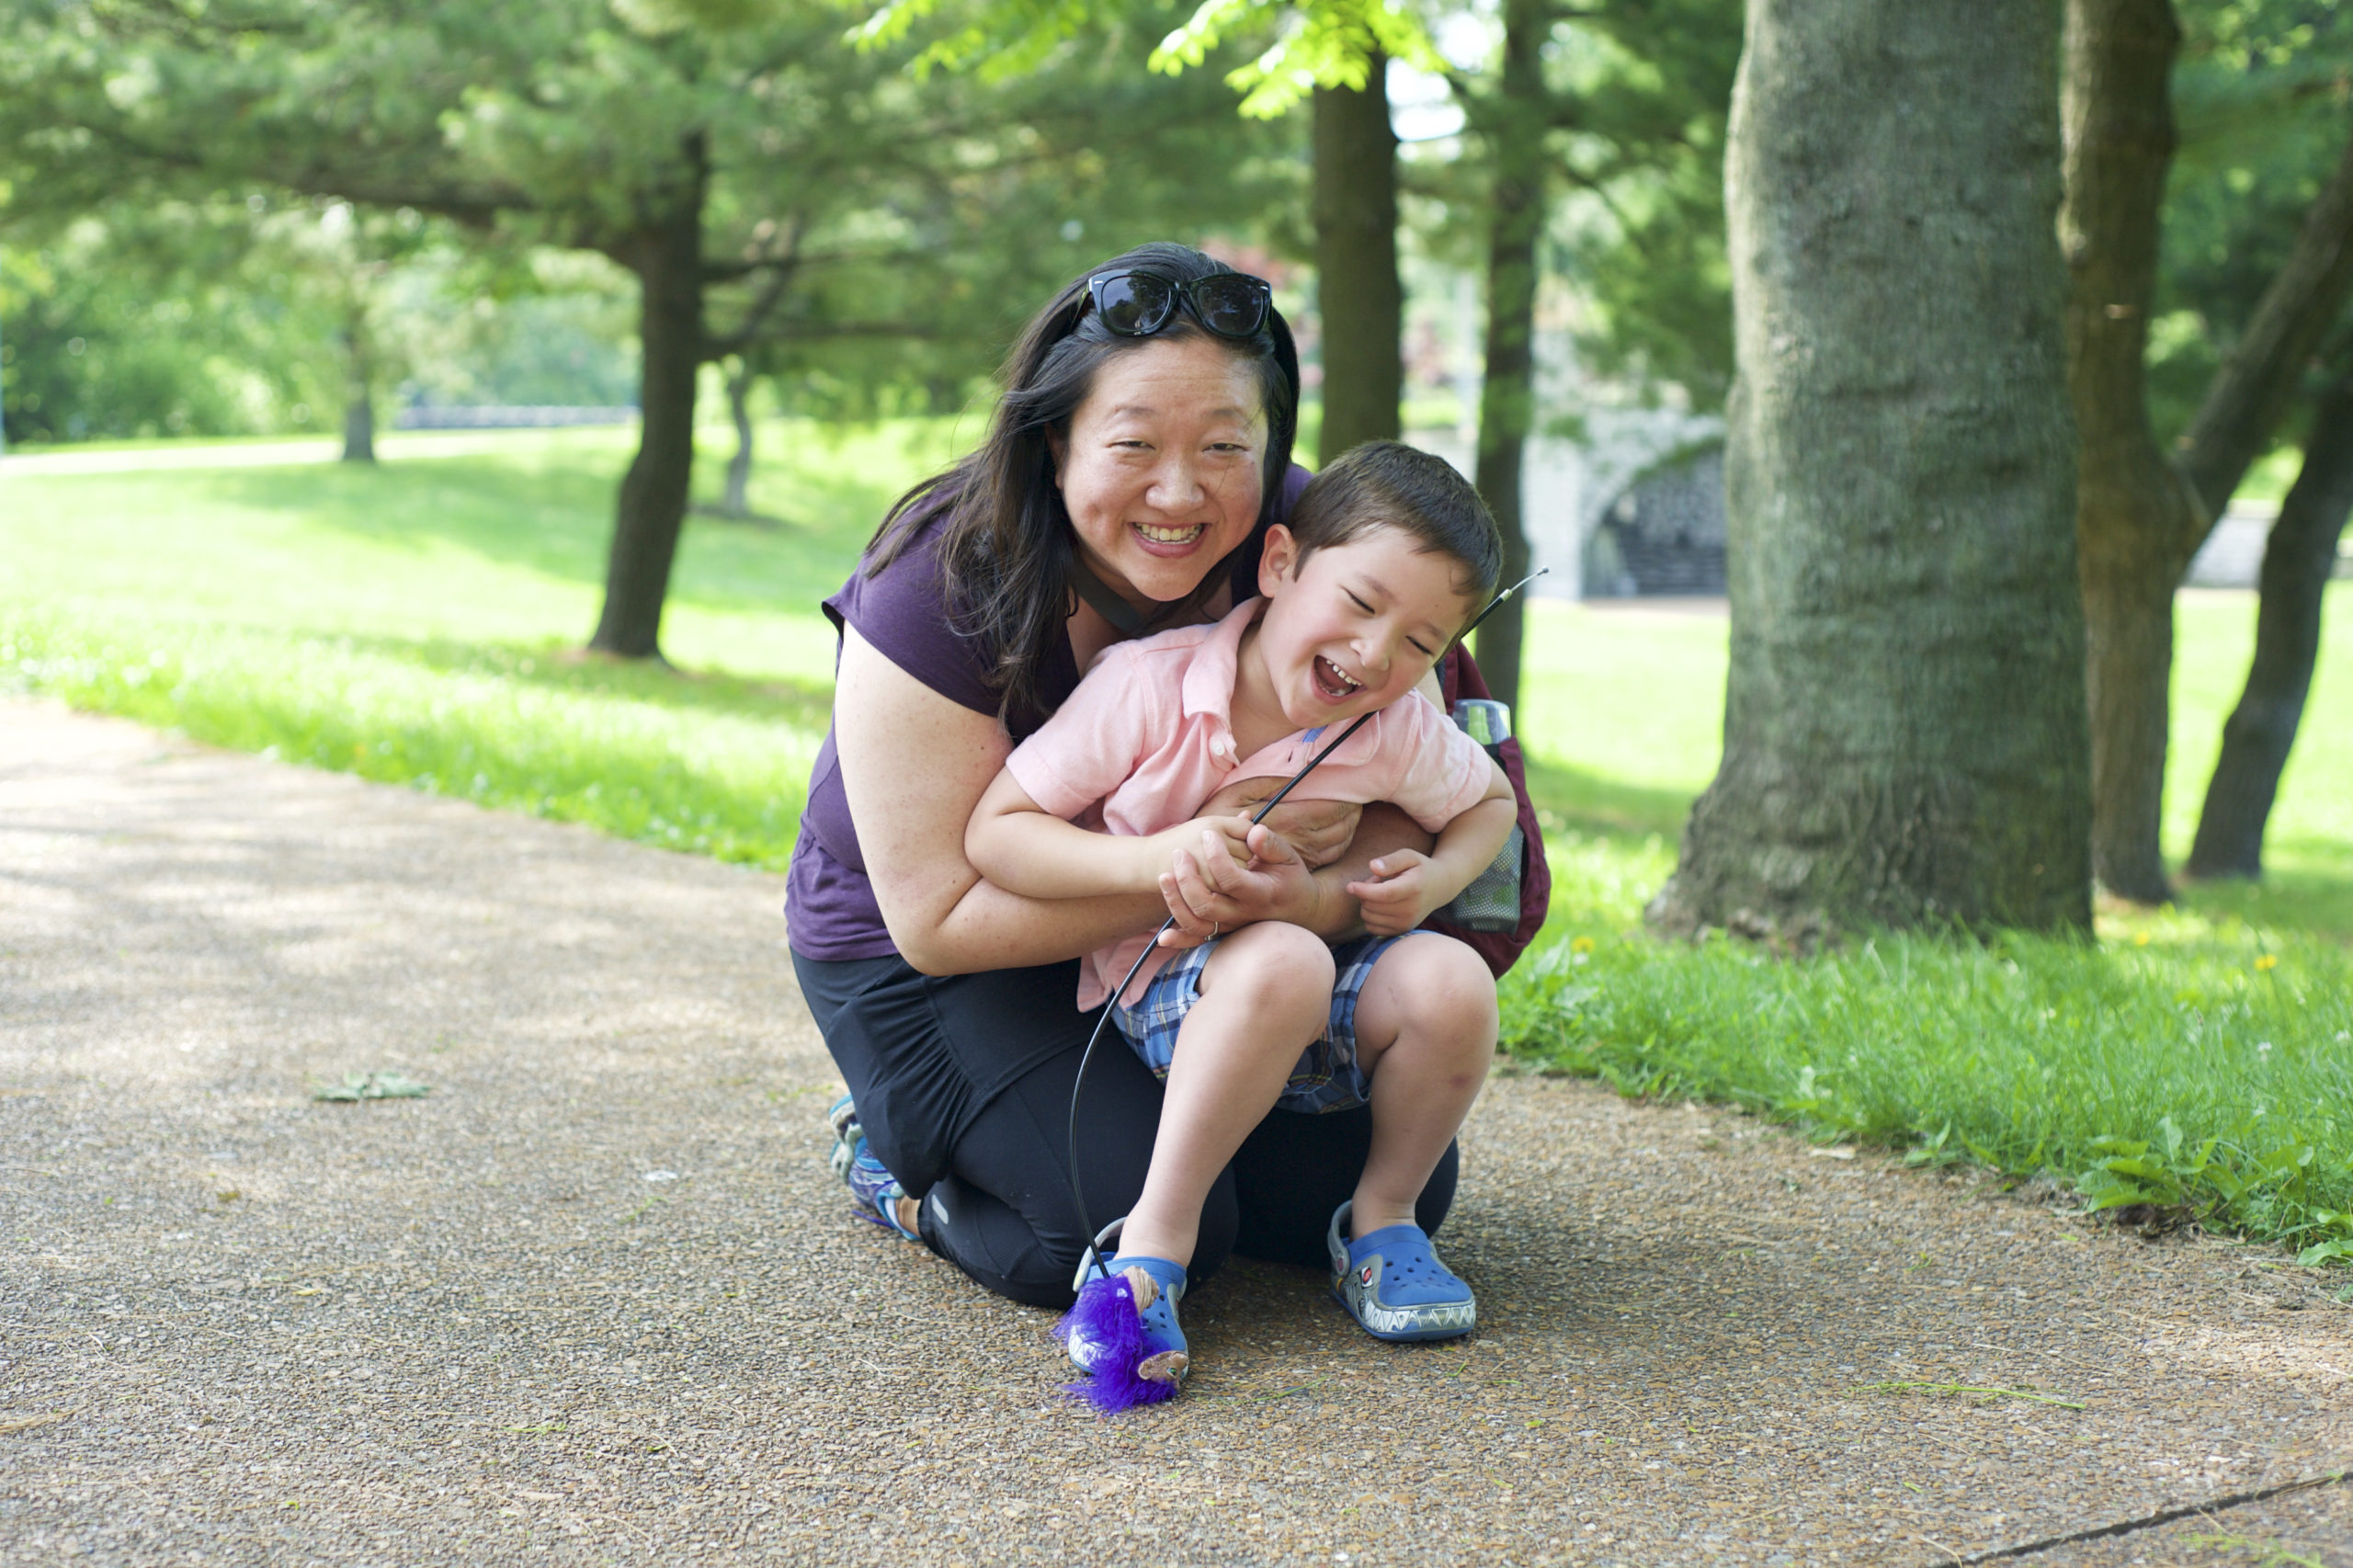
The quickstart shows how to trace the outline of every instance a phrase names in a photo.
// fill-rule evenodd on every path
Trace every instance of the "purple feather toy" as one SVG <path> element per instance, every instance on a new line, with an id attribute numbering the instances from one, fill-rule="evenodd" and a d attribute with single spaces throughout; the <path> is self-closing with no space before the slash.
<path id="1" fill-rule="evenodd" d="M 1091 1278 L 1080 1290 L 1074 1305 L 1056 1325 L 1053 1335 L 1066 1344 L 1074 1361 L 1090 1371 L 1086 1381 L 1063 1385 L 1070 1396 L 1086 1401 L 1108 1415 L 1175 1397 L 1177 1384 L 1142 1378 L 1136 1369 L 1153 1352 L 1130 1280 L 1124 1273 Z"/>

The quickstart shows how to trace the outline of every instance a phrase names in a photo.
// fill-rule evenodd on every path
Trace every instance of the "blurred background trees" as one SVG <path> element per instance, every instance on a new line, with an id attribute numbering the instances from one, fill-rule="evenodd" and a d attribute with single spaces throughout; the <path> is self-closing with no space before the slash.
<path id="1" fill-rule="evenodd" d="M 566 0 L 526 12 L 282 0 L 0 0 L 0 415 L 14 444 L 108 437 L 338 431 L 355 460 L 398 411 L 474 403 L 635 403 L 641 447 L 619 490 L 597 649 L 654 656 L 687 498 L 699 400 L 716 391 L 738 429 L 739 464 L 713 510 L 741 517 L 756 408 L 838 420 L 976 407 L 1009 334 L 1039 298 L 1087 262 L 1151 234 L 1202 241 L 1276 278 L 1309 361 L 1308 452 L 1405 430 L 1454 441 L 1525 564 L 1530 443 L 1586 439 L 1619 412 L 1657 407 L 1704 438 L 1737 382 L 1723 165 L 1741 0 L 1499 0 L 1495 6 L 1398 7 L 1358 1 L 898 0 L 858 15 L 797 0 Z M 2266 807 L 2298 723 L 2343 513 L 2337 388 L 2353 366 L 2344 330 L 2353 46 L 2339 0 L 2070 0 L 2064 65 L 2072 401 L 2085 456 L 2076 500 L 2099 876 L 2114 892 L 2155 901 L 2169 890 L 2159 846 L 2172 596 L 2192 552 L 2252 467 L 2276 485 L 2308 454 L 2265 571 L 2260 646 L 2188 869 L 2201 876 L 2256 872 Z M 1513 604 L 1481 629 L 1480 658 L 1501 695 L 1517 698 L 1524 614 Z"/>

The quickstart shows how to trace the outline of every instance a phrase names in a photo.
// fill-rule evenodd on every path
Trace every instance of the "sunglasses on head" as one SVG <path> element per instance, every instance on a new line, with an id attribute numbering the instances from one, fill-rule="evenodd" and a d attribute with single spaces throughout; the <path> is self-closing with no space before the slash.
<path id="1" fill-rule="evenodd" d="M 1149 336 L 1164 330 L 1181 304 L 1207 330 L 1224 338 L 1247 339 L 1262 329 L 1271 310 L 1271 287 L 1265 279 L 1233 272 L 1183 282 L 1151 271 L 1131 269 L 1094 275 L 1088 280 L 1089 299 L 1106 328 L 1116 335 L 1133 337 Z"/>

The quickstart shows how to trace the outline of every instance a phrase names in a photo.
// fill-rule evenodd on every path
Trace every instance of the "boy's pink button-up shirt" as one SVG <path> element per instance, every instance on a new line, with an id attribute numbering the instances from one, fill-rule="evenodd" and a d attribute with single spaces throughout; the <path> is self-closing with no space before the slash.
<path id="1" fill-rule="evenodd" d="M 1233 778 L 1291 777 L 1324 740 L 1324 728 L 1301 732 L 1242 758 L 1229 723 L 1241 641 L 1264 603 L 1252 598 L 1217 623 L 1179 628 L 1107 649 L 1056 714 L 1013 752 L 1006 765 L 1029 797 L 1051 814 L 1122 836 L 1148 835 L 1193 819 L 1210 797 Z M 1487 754 L 1422 695 L 1411 693 L 1380 712 L 1302 783 L 1292 799 L 1394 803 L 1433 834 L 1485 797 L 1492 778 Z M 1100 1003 L 1150 940 L 1142 935 L 1094 952 L 1084 966 L 1077 1001 L 1082 1010 Z M 1155 949 L 1126 995 L 1131 1006 L 1168 954 Z"/>

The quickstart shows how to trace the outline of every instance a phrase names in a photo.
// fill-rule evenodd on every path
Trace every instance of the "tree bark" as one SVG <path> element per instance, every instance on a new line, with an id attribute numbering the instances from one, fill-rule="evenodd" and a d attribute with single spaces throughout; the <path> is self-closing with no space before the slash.
<path id="1" fill-rule="evenodd" d="M 753 459 L 754 426 L 747 406 L 752 376 L 748 365 L 740 356 L 735 358 L 725 381 L 731 416 L 737 438 L 737 448 L 728 465 L 721 513 L 727 517 L 742 521 L 749 516 L 747 487 Z"/>
<path id="2" fill-rule="evenodd" d="M 2155 288 L 2163 196 L 2176 142 L 2167 83 L 2180 38 L 2169 0 L 2069 0 L 2066 14 L 2063 106 L 2066 199 L 2060 227 L 2070 272 L 2067 325 L 2070 387 L 2080 437 L 2075 528 L 2088 646 L 2086 676 L 2092 733 L 2093 869 L 2100 882 L 2120 897 L 2157 903 L 2170 895 L 2159 845 L 2176 586 L 2207 526 L 2204 510 L 2157 443 L 2148 418 L 2143 366 L 2148 316 Z"/>
<path id="3" fill-rule="evenodd" d="M 629 658 L 660 658 L 658 637 L 664 601 L 688 499 L 697 379 L 704 350 L 701 214 L 708 176 L 699 135 L 688 139 L 690 176 L 668 207 L 612 251 L 641 282 L 641 445 L 620 485 L 602 612 L 589 648 Z"/>
<path id="4" fill-rule="evenodd" d="M 2318 653 L 2325 596 L 2353 498 L 2353 377 L 2340 377 L 2325 389 L 2317 403 L 2299 475 L 2269 534 L 2262 565 L 2256 649 L 2244 693 L 2224 726 L 2221 753 L 2205 798 L 2186 872 L 2195 878 L 2259 877 L 2267 821 L 2301 721 Z"/>
<path id="5" fill-rule="evenodd" d="M 1374 51 L 1365 89 L 1316 88 L 1313 95 L 1313 202 L 1321 332 L 1323 421 L 1318 460 L 1325 463 L 1366 439 L 1395 439 L 1401 432 L 1403 295 L 1397 267 L 1396 143 L 1385 90 L 1385 55 Z"/>
<path id="6" fill-rule="evenodd" d="M 2081 608 L 2075 585 L 2073 434 L 2064 384 L 2064 274 L 2053 238 L 2059 166 L 2057 11 L 2044 0 L 1921 7 L 1892 0 L 1751 0 L 1730 129 L 1726 178 L 1737 376 L 1728 412 L 1727 497 L 1732 652 L 1722 766 L 1688 821 L 1677 870 L 1649 912 L 1666 929 L 1720 926 L 1799 945 L 1858 925 L 2087 927 L 2089 796 Z"/>
<path id="7" fill-rule="evenodd" d="M 346 353 L 347 390 L 342 461 L 349 463 L 373 463 L 376 460 L 373 444 L 375 420 L 372 399 L 374 369 L 363 313 L 355 309 L 343 332 Z"/>
<path id="8" fill-rule="evenodd" d="M 1538 246 L 1545 211 L 1543 140 L 1548 116 L 1540 51 L 1549 28 L 1545 0 L 1506 0 L 1504 57 L 1498 96 L 1488 107 L 1488 133 L 1495 167 L 1487 273 L 1487 320 L 1474 482 L 1501 530 L 1505 558 L 1503 584 L 1507 586 L 1527 574 L 1530 556 L 1522 507 L 1522 470 L 1533 408 L 1533 334 L 1538 279 Z M 1525 629 L 1525 596 L 1516 595 L 1495 609 L 1476 633 L 1476 658 L 1494 696 L 1517 710 Z"/>

